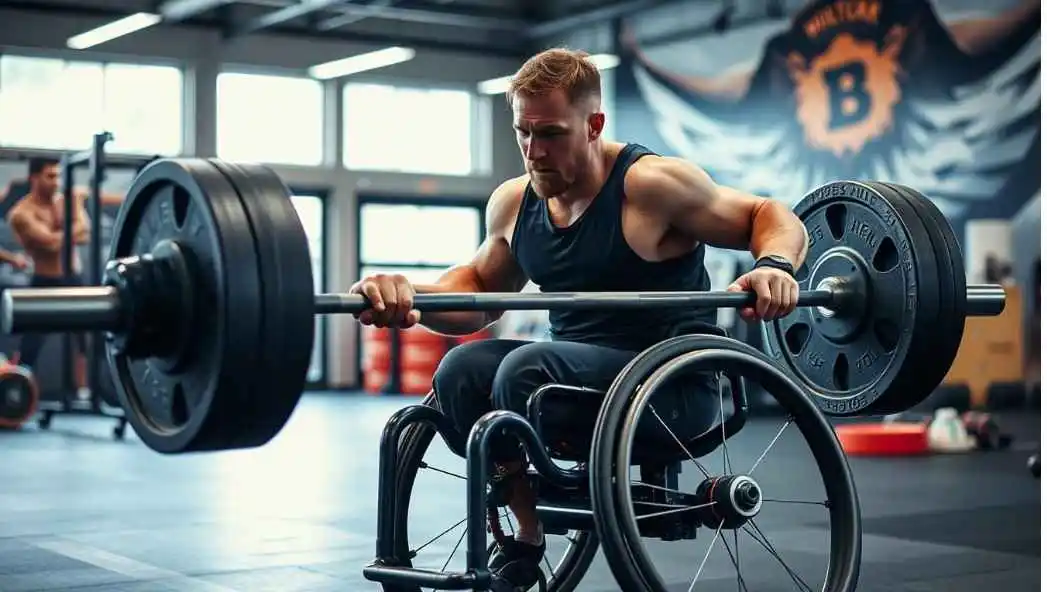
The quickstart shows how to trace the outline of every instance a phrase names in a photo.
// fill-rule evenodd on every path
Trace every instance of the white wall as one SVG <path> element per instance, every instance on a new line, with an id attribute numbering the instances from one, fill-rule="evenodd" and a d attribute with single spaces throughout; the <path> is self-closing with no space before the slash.
<path id="1" fill-rule="evenodd" d="M 195 28 L 162 26 L 142 31 L 78 54 L 84 58 L 168 62 L 187 69 L 187 150 L 198 157 L 215 155 L 215 79 L 224 64 L 302 75 L 309 65 L 374 49 L 363 44 L 328 40 L 315 40 L 259 34 L 226 42 L 218 31 Z M 322 189 L 328 192 L 327 263 L 327 288 L 344 291 L 356 278 L 356 197 L 360 192 L 408 196 L 420 194 L 483 200 L 502 179 L 521 173 L 520 159 L 510 128 L 510 117 L 503 101 L 494 96 L 489 109 L 493 131 L 490 175 L 467 177 L 451 177 L 347 171 L 337 165 L 340 142 L 336 130 L 341 129 L 340 93 L 333 82 L 327 92 L 328 121 L 327 166 L 318 167 L 273 166 L 290 186 Z M 518 60 L 420 49 L 414 60 L 353 79 L 474 88 L 478 81 L 511 73 L 519 66 Z M 0 8 L 0 53 L 64 52 L 65 38 L 103 24 L 102 20 L 78 17 L 60 17 Z M 355 386 L 357 371 L 356 326 L 351 317 L 333 317 L 328 324 L 327 377 L 336 386 Z M 25 164 L 15 164 L 0 173 L 23 174 Z M 0 159 L 18 156 L 4 150 Z"/>

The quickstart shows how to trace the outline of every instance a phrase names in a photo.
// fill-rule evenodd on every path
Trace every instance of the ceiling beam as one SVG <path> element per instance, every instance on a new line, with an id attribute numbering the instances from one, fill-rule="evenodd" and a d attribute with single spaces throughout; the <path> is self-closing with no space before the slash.
<path id="1" fill-rule="evenodd" d="M 232 35 L 245 35 L 278 25 L 310 14 L 319 11 L 328 9 L 345 2 L 345 0 L 303 0 L 299 2 L 263 15 L 239 25 L 233 26 Z"/>
<path id="2" fill-rule="evenodd" d="M 526 36 L 532 39 L 537 39 L 559 34 L 570 30 L 602 23 L 680 0 L 627 0 L 612 4 L 607 4 L 602 7 L 569 15 L 546 22 L 531 26 L 526 31 Z"/>
<path id="3" fill-rule="evenodd" d="M 223 6 L 231 3 L 235 0 L 167 0 L 160 5 L 159 12 L 165 21 L 177 21 L 186 19 L 209 10 Z"/>
<path id="4" fill-rule="evenodd" d="M 330 18 L 318 19 L 310 25 L 315 30 L 327 31 L 354 24 L 366 18 L 366 17 L 342 14 L 342 15 Z M 392 6 L 396 0 L 371 0 L 371 5 L 388 6 Z"/>
<path id="5" fill-rule="evenodd" d="M 273 33 L 291 37 L 298 37 L 308 39 L 327 39 L 379 45 L 405 45 L 417 49 L 427 49 L 439 51 L 480 54 L 502 57 L 518 58 L 524 53 L 518 41 L 503 38 L 501 43 L 483 43 L 463 41 L 452 41 L 409 35 L 359 32 L 355 31 L 310 31 L 294 27 L 277 27 L 269 31 Z"/>
<path id="6" fill-rule="evenodd" d="M 413 22 L 422 24 L 504 31 L 523 31 L 531 24 L 526 21 L 507 17 L 475 14 L 475 10 L 463 10 L 434 6 L 425 9 L 396 7 L 383 3 L 374 3 L 369 5 L 353 4 L 343 5 L 332 8 L 343 14 L 318 23 L 317 28 L 321 30 L 331 30 L 345 25 L 362 18 L 374 18 L 406 22 Z"/>
<path id="7" fill-rule="evenodd" d="M 449 41 L 418 36 L 394 35 L 343 30 L 322 32 L 306 30 L 298 27 L 278 26 L 266 31 L 271 33 L 289 37 L 308 39 L 324 39 L 378 45 L 409 45 L 414 48 L 461 53 L 481 54 L 519 59 L 525 52 L 518 39 L 501 36 L 491 43 L 460 41 Z M 0 8 L 47 14 L 54 14 L 58 12 L 72 16 L 99 18 L 112 18 L 127 17 L 126 12 L 100 7 L 62 5 L 44 0 L 3 0 Z M 201 22 L 189 20 L 181 25 L 192 29 L 221 30 L 220 22 Z"/>

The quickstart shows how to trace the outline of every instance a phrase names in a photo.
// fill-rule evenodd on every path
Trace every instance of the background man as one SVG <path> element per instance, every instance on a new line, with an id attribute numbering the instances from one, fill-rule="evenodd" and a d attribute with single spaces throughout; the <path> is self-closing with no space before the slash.
<path id="1" fill-rule="evenodd" d="M 59 180 L 59 163 L 56 159 L 34 158 L 29 161 L 28 178 L 31 191 L 9 210 L 7 217 L 15 236 L 32 262 L 33 269 L 30 281 L 32 287 L 58 287 L 83 285 L 81 261 L 74 249 L 72 274 L 67 276 L 61 260 L 62 247 L 69 238 L 64 235 L 64 197 L 58 192 Z M 73 211 L 72 234 L 71 240 L 78 246 L 88 242 L 90 225 L 83 198 L 77 195 Z M 32 333 L 24 336 L 20 346 L 19 363 L 32 369 L 44 344 L 44 335 Z M 86 395 L 86 344 L 83 334 L 77 334 L 74 340 L 79 350 L 74 353 L 74 374 L 82 398 Z"/>

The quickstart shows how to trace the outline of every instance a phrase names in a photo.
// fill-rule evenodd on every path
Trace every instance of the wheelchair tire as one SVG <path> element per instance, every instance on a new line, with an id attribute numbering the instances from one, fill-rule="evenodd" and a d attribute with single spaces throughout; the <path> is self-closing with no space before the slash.
<path id="1" fill-rule="evenodd" d="M 590 456 L 589 473 L 596 533 L 602 542 L 603 553 L 620 588 L 626 590 L 662 592 L 668 589 L 643 546 L 632 500 L 630 469 L 632 462 L 632 438 L 646 402 L 643 386 L 660 368 L 674 362 L 686 364 L 681 358 L 701 353 L 708 370 L 738 369 L 749 380 L 757 379 L 793 419 L 817 462 L 828 497 L 830 530 L 830 557 L 823 591 L 828 592 L 853 592 L 857 588 L 861 555 L 861 522 L 857 494 L 847 459 L 831 425 L 799 386 L 782 372 L 778 365 L 757 349 L 733 339 L 710 335 L 684 335 L 666 340 L 647 349 L 622 370 L 609 390 L 599 414 Z"/>
<path id="2" fill-rule="evenodd" d="M 410 512 L 411 495 L 422 459 L 437 434 L 435 429 L 426 424 L 414 424 L 406 428 L 401 437 L 396 472 L 396 515 L 394 529 L 394 546 L 397 566 L 412 567 L 412 554 L 408 533 L 408 520 Z M 572 592 L 584 576 L 596 554 L 599 546 L 598 538 L 591 532 L 575 532 L 573 545 L 552 570 L 552 575 L 545 583 L 545 589 L 549 592 Z M 384 592 L 422 592 L 421 587 L 383 584 Z M 422 404 L 434 407 L 438 406 L 434 395 L 431 393 L 423 399 Z"/>

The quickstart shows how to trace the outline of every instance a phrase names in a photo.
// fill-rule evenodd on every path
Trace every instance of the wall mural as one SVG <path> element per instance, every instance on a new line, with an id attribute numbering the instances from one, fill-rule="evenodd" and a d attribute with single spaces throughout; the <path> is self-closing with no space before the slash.
<path id="1" fill-rule="evenodd" d="M 763 19 L 737 31 L 696 33 L 681 42 L 644 45 L 651 15 L 640 15 L 622 23 L 618 32 L 622 62 L 615 74 L 615 125 L 619 137 L 700 163 L 719 182 L 793 204 L 814 187 L 837 178 L 872 178 L 911 185 L 931 197 L 955 224 L 974 218 L 1012 218 L 1039 190 L 1040 78 L 1040 4 L 1026 1 L 1001 10 L 998 3 L 985 3 L 974 12 L 947 9 L 948 2 L 869 0 L 816 1 L 808 3 L 788 20 Z M 723 70 L 715 73 L 709 63 L 722 64 Z"/>
<path id="2" fill-rule="evenodd" d="M 794 205 L 813 188 L 836 179 L 873 179 L 906 184 L 926 194 L 945 213 L 962 243 L 969 282 L 1017 283 L 1027 294 L 1038 294 L 1038 276 L 1040 164 L 1040 2 L 1028 0 L 787 0 L 781 18 L 771 18 L 766 3 L 680 3 L 623 19 L 613 32 L 621 62 L 615 72 L 613 119 L 617 139 L 642 143 L 661 153 L 685 158 L 705 168 L 717 182 Z M 707 260 L 719 268 L 750 264 L 750 255 L 710 248 Z M 1026 314 L 1038 335 L 1038 315 L 1027 298 Z"/>

